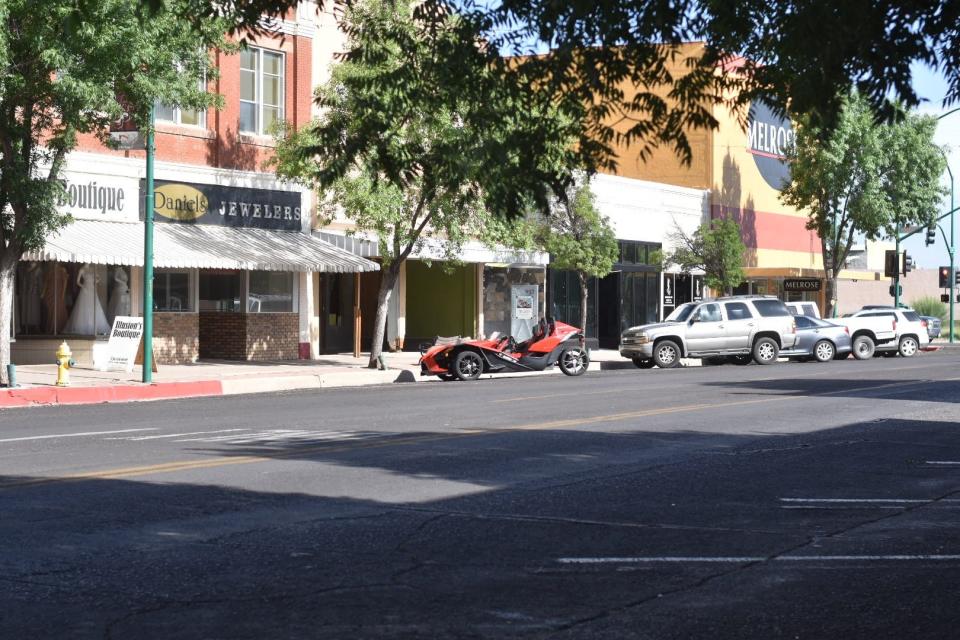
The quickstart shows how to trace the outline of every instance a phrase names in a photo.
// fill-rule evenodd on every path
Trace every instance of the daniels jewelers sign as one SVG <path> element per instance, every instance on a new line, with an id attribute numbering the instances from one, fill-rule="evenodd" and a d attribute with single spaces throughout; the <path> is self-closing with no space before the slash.
<path id="1" fill-rule="evenodd" d="M 159 222 L 172 222 L 184 224 L 200 224 L 291 231 L 301 231 L 301 192 L 296 192 L 217 185 L 186 183 L 155 180 L 155 220 Z M 145 191 L 145 182 L 141 186 Z"/>
<path id="2" fill-rule="evenodd" d="M 790 178 L 789 166 L 785 160 L 785 154 L 788 147 L 793 143 L 795 135 L 789 120 L 777 115 L 769 106 L 760 101 L 754 101 L 751 106 L 749 112 L 746 147 L 748 152 L 752 154 L 756 165 L 765 182 L 772 188 L 779 192 Z"/>

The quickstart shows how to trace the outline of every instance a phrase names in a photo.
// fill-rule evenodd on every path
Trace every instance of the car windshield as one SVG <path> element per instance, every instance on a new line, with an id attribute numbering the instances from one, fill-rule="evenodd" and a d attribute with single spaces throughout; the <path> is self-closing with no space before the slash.
<path id="1" fill-rule="evenodd" d="M 689 303 L 685 303 L 674 310 L 665 320 L 668 322 L 684 322 L 688 319 L 696 306 L 696 305 Z"/>

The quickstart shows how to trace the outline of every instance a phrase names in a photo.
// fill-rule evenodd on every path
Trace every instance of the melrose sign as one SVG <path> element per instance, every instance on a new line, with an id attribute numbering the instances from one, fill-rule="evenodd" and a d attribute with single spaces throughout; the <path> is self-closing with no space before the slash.
<path id="1" fill-rule="evenodd" d="M 789 166 L 785 160 L 786 149 L 794 142 L 795 134 L 789 120 L 777 115 L 769 106 L 761 101 L 754 101 L 749 111 L 746 149 L 753 157 L 756 165 L 765 182 L 772 188 L 779 191 L 790 178 Z"/>
<path id="2" fill-rule="evenodd" d="M 301 193 L 285 191 L 155 180 L 155 219 L 159 222 L 187 224 L 198 224 L 291 231 L 301 231 Z"/>

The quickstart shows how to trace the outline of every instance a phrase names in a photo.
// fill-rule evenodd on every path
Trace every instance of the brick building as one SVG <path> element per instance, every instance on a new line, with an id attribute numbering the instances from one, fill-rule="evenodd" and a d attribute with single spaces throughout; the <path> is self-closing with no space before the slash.
<path id="1" fill-rule="evenodd" d="M 317 273 L 355 273 L 378 270 L 377 264 L 337 248 L 312 234 L 314 198 L 310 190 L 278 181 L 268 165 L 273 152 L 272 124 L 282 120 L 299 127 L 311 119 L 315 75 L 314 46 L 318 17 L 316 3 L 303 2 L 280 19 L 264 21 L 267 33 L 248 38 L 249 44 L 237 53 L 213 52 L 220 76 L 208 83 L 208 90 L 224 96 L 223 110 L 191 111 L 165 105 L 156 106 L 154 337 L 158 363 L 192 362 L 200 358 L 257 360 L 309 358 L 319 354 L 315 301 Z M 89 135 L 69 157 L 62 177 L 67 194 L 62 206 L 75 221 L 48 239 L 44 249 L 25 255 L 16 282 L 13 359 L 14 363 L 50 362 L 57 343 L 67 339 L 81 364 L 100 359 L 114 317 L 141 314 L 143 294 L 142 280 L 145 155 L 143 150 L 110 151 Z"/>

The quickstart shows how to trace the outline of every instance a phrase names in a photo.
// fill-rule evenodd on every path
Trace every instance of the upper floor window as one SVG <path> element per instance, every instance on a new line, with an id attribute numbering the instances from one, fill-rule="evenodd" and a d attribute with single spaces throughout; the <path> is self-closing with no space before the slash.
<path id="1" fill-rule="evenodd" d="M 241 51 L 240 104 L 240 132 L 264 135 L 269 134 L 274 124 L 283 119 L 284 109 L 284 54 L 252 47 Z"/>
<path id="2" fill-rule="evenodd" d="M 155 104 L 155 118 L 157 121 L 189 126 L 206 127 L 206 110 L 184 109 L 175 106 L 162 104 L 159 100 Z M 198 81 L 200 90 L 206 92 L 206 76 Z"/>

